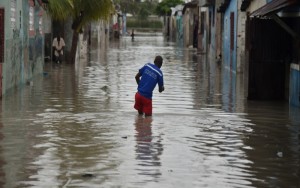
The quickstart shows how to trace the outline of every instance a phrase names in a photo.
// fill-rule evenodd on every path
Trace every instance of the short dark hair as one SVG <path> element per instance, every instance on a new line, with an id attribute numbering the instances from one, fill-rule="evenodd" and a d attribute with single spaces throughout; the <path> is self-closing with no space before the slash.
<path id="1" fill-rule="evenodd" d="M 163 62 L 163 58 L 162 57 L 158 55 L 158 56 L 155 57 L 154 64 L 160 67 L 161 67 L 161 66 Z"/>

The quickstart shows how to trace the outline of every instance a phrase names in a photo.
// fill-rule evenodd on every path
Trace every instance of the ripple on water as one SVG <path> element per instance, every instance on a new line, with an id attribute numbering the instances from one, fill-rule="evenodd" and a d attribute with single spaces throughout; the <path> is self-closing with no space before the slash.
<path id="1" fill-rule="evenodd" d="M 56 187 L 198 187 L 293 187 L 299 180 L 298 174 L 299 160 L 299 117 L 297 112 L 289 119 L 287 114 L 293 114 L 280 105 L 249 102 L 246 106 L 243 100 L 244 96 L 238 96 L 231 84 L 223 84 L 228 80 L 218 67 L 194 50 L 176 47 L 175 43 L 164 41 L 164 37 L 158 37 L 137 37 L 133 43 L 129 37 L 123 37 L 117 42 L 111 41 L 107 54 L 100 59 L 92 59 L 87 65 L 83 61 L 77 64 L 75 69 L 70 65 L 53 66 L 45 64 L 49 77 L 35 80 L 34 87 L 27 87 L 23 90 L 12 94 L 13 98 L 3 98 L 2 105 L 0 131 L 1 146 L 0 151 L 0 175 L 4 173 L 7 187 L 16 184 L 21 187 L 44 187 L 48 185 Z M 157 54 L 163 55 L 165 61 L 162 68 L 165 80 L 165 91 L 161 94 L 155 88 L 153 100 L 153 116 L 148 118 L 137 116 L 133 106 L 137 85 L 134 77 L 139 69 L 147 62 L 152 62 Z M 99 57 L 99 54 L 91 54 L 91 58 Z"/>

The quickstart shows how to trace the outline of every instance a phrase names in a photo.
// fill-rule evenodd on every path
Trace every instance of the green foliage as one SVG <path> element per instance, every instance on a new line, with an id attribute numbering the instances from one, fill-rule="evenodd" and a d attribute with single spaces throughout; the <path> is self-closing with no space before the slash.
<path id="1" fill-rule="evenodd" d="M 126 24 L 128 28 L 147 28 L 160 29 L 164 26 L 163 25 L 161 21 L 151 21 L 143 20 L 145 21 L 137 20 L 127 20 L 127 23 Z"/>
<path id="2" fill-rule="evenodd" d="M 143 2 L 145 3 L 140 3 L 140 9 L 138 15 L 139 19 L 144 20 L 145 20 L 149 17 L 148 16 L 152 14 L 151 7 L 151 3 Z"/>
<path id="3" fill-rule="evenodd" d="M 171 7 L 175 7 L 177 5 L 182 4 L 185 2 L 181 0 L 164 0 L 158 4 L 156 8 L 156 14 L 160 16 L 172 15 L 171 14 Z"/>
<path id="4" fill-rule="evenodd" d="M 142 19 L 148 19 L 146 18 L 150 15 L 156 14 L 155 9 L 158 3 L 158 2 L 154 0 L 154 1 L 147 0 L 142 2 L 141 1 L 133 0 L 115 0 L 115 3 L 120 5 L 121 11 L 124 13 L 129 13 L 136 17 L 138 17 Z"/>
<path id="5" fill-rule="evenodd" d="M 108 19 L 111 14 L 114 10 L 113 4 L 111 0 L 49 0 L 49 3 L 46 10 L 52 18 L 54 20 L 62 21 L 67 19 L 68 18 L 72 17 L 73 19 L 73 29 L 78 31 L 79 30 L 85 25 L 92 22 L 92 21 L 96 21 L 100 19 Z"/>
<path id="6" fill-rule="evenodd" d="M 140 7 L 139 8 L 140 3 L 135 1 L 136 0 L 115 0 L 114 2 L 117 4 L 119 4 L 122 12 L 125 13 L 129 13 L 133 15 L 137 15 L 139 11 Z"/>

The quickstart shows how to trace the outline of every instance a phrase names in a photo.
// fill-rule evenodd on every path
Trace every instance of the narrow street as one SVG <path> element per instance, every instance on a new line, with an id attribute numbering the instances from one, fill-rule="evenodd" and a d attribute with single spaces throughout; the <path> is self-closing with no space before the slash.
<path id="1" fill-rule="evenodd" d="M 74 66 L 67 64 L 55 65 L 45 63 L 45 73 L 22 88 L 8 93 L 1 101 L 0 122 L 0 187 L 6 188 L 17 187 L 122 187 L 151 188 L 155 187 L 174 188 L 212 187 L 216 188 L 231 187 L 283 187 L 296 188 L 300 186 L 300 113 L 299 109 L 290 107 L 286 102 L 247 101 L 243 94 L 242 83 L 236 82 L 235 75 L 222 68 L 222 63 L 208 62 L 204 54 L 197 54 L 197 50 L 177 47 L 175 43 L 165 41 L 162 36 L 136 36 L 133 42 L 130 37 L 122 37 L 119 42 L 111 42 L 106 55 L 98 54 L 96 50 L 92 51 L 88 62 L 82 62 Z M 153 116 L 145 118 L 138 116 L 134 108 L 134 97 L 137 87 L 134 76 L 145 63 L 153 62 L 155 55 L 162 55 L 164 62 L 162 67 L 165 83 L 165 91 L 161 94 L 156 87 L 153 98 Z"/>

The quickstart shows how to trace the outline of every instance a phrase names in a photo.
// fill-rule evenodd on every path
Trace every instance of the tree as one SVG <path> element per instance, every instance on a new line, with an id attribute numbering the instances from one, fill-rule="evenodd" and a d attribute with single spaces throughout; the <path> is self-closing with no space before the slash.
<path id="1" fill-rule="evenodd" d="M 171 7 L 175 7 L 177 5 L 182 4 L 185 2 L 181 0 L 164 0 L 158 4 L 156 8 L 156 11 L 157 15 L 162 16 L 170 16 L 171 14 Z"/>
<path id="2" fill-rule="evenodd" d="M 155 7 L 157 5 L 153 2 L 149 1 L 145 1 L 138 4 L 140 4 L 139 8 L 140 7 L 138 14 L 138 19 L 143 20 L 147 20 L 149 16 L 155 14 Z"/>
<path id="3" fill-rule="evenodd" d="M 114 2 L 119 4 L 122 12 L 125 13 L 129 13 L 135 16 L 136 15 L 137 15 L 139 8 L 139 3 L 134 0 L 115 0 Z"/>
<path id="4" fill-rule="evenodd" d="M 70 63 L 74 64 L 76 55 L 78 41 L 79 33 L 84 26 L 94 21 L 97 21 L 101 19 L 107 20 L 112 14 L 114 9 L 113 4 L 111 0 L 48 0 L 48 4 L 46 10 L 53 20 L 63 21 L 71 17 L 72 19 L 72 26 L 73 34 L 70 58 Z"/>

